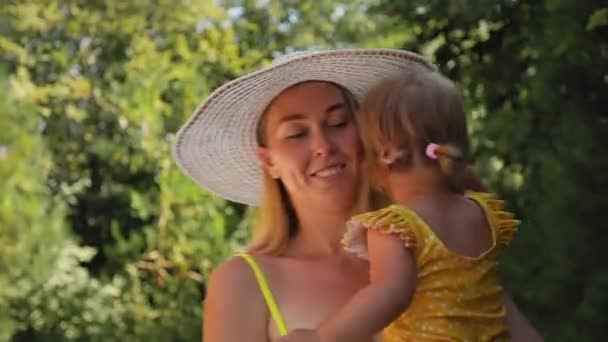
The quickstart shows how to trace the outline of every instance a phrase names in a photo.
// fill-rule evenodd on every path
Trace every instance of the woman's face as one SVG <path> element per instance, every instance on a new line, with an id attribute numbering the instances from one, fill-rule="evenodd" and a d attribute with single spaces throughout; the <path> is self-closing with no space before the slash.
<path id="1" fill-rule="evenodd" d="M 361 144 L 352 112 L 339 88 L 332 84 L 324 82 L 305 82 L 289 88 L 276 97 L 266 112 L 265 125 L 265 146 L 259 148 L 258 155 L 268 173 L 274 178 L 281 179 L 295 206 L 306 203 L 324 206 L 327 210 L 332 208 L 326 206 L 345 206 L 349 208 L 355 203 L 359 190 L 360 171 L 362 154 Z"/>

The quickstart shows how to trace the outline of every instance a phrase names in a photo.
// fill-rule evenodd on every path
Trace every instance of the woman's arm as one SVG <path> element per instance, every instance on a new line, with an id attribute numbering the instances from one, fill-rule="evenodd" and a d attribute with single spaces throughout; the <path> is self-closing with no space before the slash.
<path id="1" fill-rule="evenodd" d="M 511 337 L 512 341 L 517 342 L 517 341 L 528 342 L 542 342 L 543 339 L 526 318 L 518 309 L 515 303 L 507 293 L 503 292 L 503 298 L 505 305 L 507 316 L 506 318 L 507 328 Z"/>
<path id="2" fill-rule="evenodd" d="M 234 257 L 218 267 L 213 273 L 210 278 L 207 295 L 204 305 L 203 341 L 210 342 L 233 342 L 240 341 L 265 342 L 269 341 L 267 332 L 268 312 L 251 269 L 240 257 Z"/>
<path id="3" fill-rule="evenodd" d="M 394 235 L 387 235 L 370 229 L 367 234 L 368 240 L 368 252 L 370 260 L 370 273 L 371 283 L 354 295 L 348 303 L 321 325 L 318 331 L 322 342 L 353 341 L 368 339 L 383 329 L 402 313 L 408 306 L 415 288 L 415 277 L 416 267 L 413 255 L 405 248 L 404 243 L 400 238 Z"/>

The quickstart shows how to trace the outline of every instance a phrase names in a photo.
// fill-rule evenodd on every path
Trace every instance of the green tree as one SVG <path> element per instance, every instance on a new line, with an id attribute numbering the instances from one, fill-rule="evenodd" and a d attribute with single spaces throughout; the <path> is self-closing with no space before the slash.
<path id="1" fill-rule="evenodd" d="M 24 129 L 23 134 L 35 136 L 47 150 L 45 172 L 36 175 L 62 211 L 54 215 L 72 229 L 79 244 L 93 248 L 80 250 L 77 244 L 54 246 L 41 238 L 39 248 L 55 248 L 68 256 L 39 259 L 40 267 L 50 270 L 62 263 L 59 282 L 39 292 L 41 303 L 31 302 L 26 288 L 16 287 L 19 297 L 2 297 L 13 310 L 7 312 L 11 325 L 18 321 L 17 336 L 28 340 L 115 339 L 200 340 L 200 305 L 203 293 L 203 275 L 235 249 L 232 234 L 239 226 L 239 213 L 224 201 L 213 197 L 196 187 L 176 170 L 170 156 L 172 135 L 203 96 L 227 77 L 232 77 L 241 67 L 231 30 L 220 27 L 227 18 L 223 10 L 210 1 L 197 3 L 160 1 L 155 8 L 146 1 L 111 1 L 99 2 L 77 1 L 38 1 L 27 3 L 10 3 L 0 8 L 1 28 L 0 51 L 8 66 L 11 93 L 20 101 L 31 105 L 29 112 L 16 111 L 16 118 L 5 125 L 18 127 L 20 122 L 35 121 L 38 131 Z M 30 240 L 52 228 L 42 215 L 32 218 L 40 227 L 37 231 L 19 230 Z M 26 206 L 25 199 L 17 198 L 7 203 L 13 206 Z M 28 257 L 27 248 L 14 252 L 14 259 Z M 28 159 L 17 154 L 22 169 L 28 167 Z M 18 230 L 22 227 L 8 220 L 1 224 Z M 71 238 L 67 233 L 56 238 L 66 244 Z M 25 280 L 38 284 L 40 279 L 31 274 Z M 44 200 L 36 197 L 30 200 L 45 208 Z M 19 170 L 14 170 L 15 177 L 27 177 Z M 16 270 L 27 269 L 27 264 L 17 264 Z M 1 108 L 11 108 L 7 101 Z"/>
<path id="2" fill-rule="evenodd" d="M 111 304 L 121 293 L 117 283 L 103 285 L 89 276 L 88 271 L 79 264 L 92 258 L 96 251 L 89 247 L 80 247 L 71 235 L 65 219 L 65 206 L 49 190 L 46 183 L 52 166 L 52 158 L 41 134 L 43 122 L 35 115 L 35 108 L 15 99 L 5 81 L 0 87 L 0 129 L 3 133 L 0 139 L 0 190 L 3 195 L 0 204 L 0 241 L 3 247 L 0 251 L 0 330 L 0 341 L 17 340 L 34 340 L 38 338 L 75 340 L 85 336 L 102 338 L 101 331 L 105 331 L 109 337 L 125 336 L 126 330 L 120 327 L 123 313 L 128 307 Z"/>

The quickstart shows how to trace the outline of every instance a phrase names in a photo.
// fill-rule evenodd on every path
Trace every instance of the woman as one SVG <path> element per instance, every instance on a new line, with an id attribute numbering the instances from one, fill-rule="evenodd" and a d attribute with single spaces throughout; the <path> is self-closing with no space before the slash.
<path id="1" fill-rule="evenodd" d="M 301 334 L 290 334 L 290 338 L 307 340 L 315 335 L 300 329 L 314 329 L 325 318 L 368 282 L 368 264 L 344 253 L 340 243 L 346 220 L 353 214 L 368 207 L 370 196 L 362 195 L 363 184 L 361 146 L 353 118 L 357 101 L 372 85 L 397 73 L 413 72 L 420 69 L 434 70 L 433 66 L 418 55 L 399 50 L 377 49 L 356 50 L 340 50 L 300 54 L 283 59 L 264 69 L 231 81 L 214 92 L 197 110 L 178 134 L 174 155 L 182 170 L 201 186 L 230 200 L 260 207 L 258 220 L 248 254 L 235 256 L 218 267 L 210 277 L 204 309 L 203 340 L 208 342 L 255 341 L 275 341 L 289 331 L 300 330 Z"/>

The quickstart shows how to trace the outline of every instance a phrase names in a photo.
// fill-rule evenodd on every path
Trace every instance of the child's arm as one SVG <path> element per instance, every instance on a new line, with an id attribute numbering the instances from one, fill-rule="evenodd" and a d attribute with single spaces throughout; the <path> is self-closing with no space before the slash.
<path id="1" fill-rule="evenodd" d="M 507 314 L 506 320 L 507 326 L 511 339 L 515 342 L 519 341 L 532 342 L 542 342 L 543 339 L 526 318 L 518 309 L 516 305 L 507 293 L 503 292 L 503 298 Z"/>
<path id="2" fill-rule="evenodd" d="M 354 341 L 369 338 L 379 332 L 407 308 L 415 288 L 416 265 L 411 251 L 406 248 L 403 241 L 397 235 L 388 235 L 369 229 L 367 235 L 368 253 L 370 261 L 370 273 L 371 283 L 357 293 L 340 309 L 319 327 L 318 331 L 322 342 L 329 342 Z"/>

